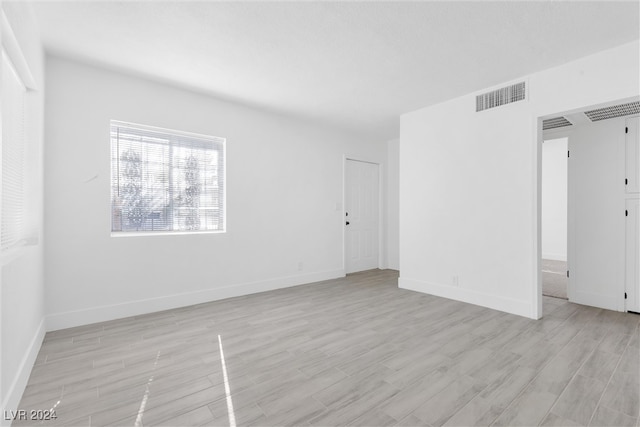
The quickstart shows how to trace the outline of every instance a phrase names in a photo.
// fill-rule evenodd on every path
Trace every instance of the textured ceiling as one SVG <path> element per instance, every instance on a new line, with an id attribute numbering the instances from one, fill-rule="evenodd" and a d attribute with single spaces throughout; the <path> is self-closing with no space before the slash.
<path id="1" fill-rule="evenodd" d="M 52 53 L 178 85 L 229 100 L 350 129 L 377 140 L 398 137 L 400 114 L 638 39 L 640 35 L 639 2 L 365 2 L 194 2 L 167 1 L 143 2 L 47 1 L 33 3 L 45 46 Z"/>

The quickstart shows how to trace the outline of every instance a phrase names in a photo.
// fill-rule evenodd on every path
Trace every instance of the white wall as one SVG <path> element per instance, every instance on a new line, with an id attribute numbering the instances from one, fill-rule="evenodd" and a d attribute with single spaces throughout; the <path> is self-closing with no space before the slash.
<path id="1" fill-rule="evenodd" d="M 386 215 L 387 223 L 386 227 L 387 235 L 386 243 L 387 247 L 387 268 L 396 270 L 400 270 L 399 263 L 399 179 L 400 174 L 399 167 L 399 139 L 387 141 L 387 197 L 386 201 L 387 207 Z"/>
<path id="2" fill-rule="evenodd" d="M 385 163 L 386 145 L 320 126 L 219 101 L 210 97 L 53 57 L 47 59 L 46 136 L 45 167 L 46 291 L 48 328 L 55 329 L 281 287 L 338 277 L 344 274 L 343 239 L 343 156 Z M 171 236 L 110 237 L 110 178 L 109 123 L 111 119 L 217 136 L 227 138 L 227 233 Z"/>
<path id="3" fill-rule="evenodd" d="M 25 177 L 26 207 L 25 230 L 29 239 L 29 245 L 2 253 L 0 267 L 0 399 L 2 411 L 16 410 L 44 336 L 45 327 L 44 323 L 43 252 L 42 235 L 43 231 L 42 180 L 42 132 L 43 128 L 44 60 L 33 14 L 29 5 L 22 2 L 2 2 L 2 9 L 7 16 L 8 26 L 2 25 L 3 45 L 12 43 L 7 35 L 13 32 L 17 47 L 34 79 L 36 90 L 29 91 L 26 96 L 27 142 L 25 149 L 27 172 Z M 3 415 L 1 425 L 9 423 Z M 2 74 L 8 70 L 1 69 Z"/>
<path id="4" fill-rule="evenodd" d="M 567 261 L 567 203 L 568 187 L 567 156 L 568 142 L 567 137 L 545 140 L 542 149 L 542 204 L 541 208 L 542 236 L 542 258 L 563 261 Z"/>
<path id="5" fill-rule="evenodd" d="M 541 130 L 539 117 L 636 96 L 639 92 L 639 43 L 634 42 L 524 77 L 528 84 L 529 100 L 475 113 L 475 93 L 406 114 L 401 117 L 400 156 L 400 241 L 401 287 L 447 297 L 533 318 L 541 317 L 540 275 L 537 263 L 541 255 L 539 213 Z"/>
<path id="6" fill-rule="evenodd" d="M 517 256 L 518 251 L 531 250 L 530 195 L 526 190 L 531 186 L 531 177 L 522 171 L 530 170 L 531 147 L 524 143 L 533 132 L 534 125 L 527 113 L 527 104 L 514 104 L 507 109 L 486 111 L 481 116 L 474 111 L 475 97 L 456 99 L 429 109 L 403 115 L 401 121 L 400 181 L 400 239 L 401 287 L 425 292 L 500 309 L 524 313 L 528 311 L 528 288 L 522 284 L 525 270 L 529 276 L 531 260 L 526 256 Z"/>
<path id="7" fill-rule="evenodd" d="M 570 278 L 568 297 L 573 302 L 615 310 L 624 310 L 624 302 L 622 296 L 624 292 L 625 206 L 624 178 L 625 164 L 624 144 L 625 140 L 625 118 L 617 118 L 592 123 L 588 122 L 575 127 L 569 139 L 569 197 L 570 251 L 569 262 Z"/>

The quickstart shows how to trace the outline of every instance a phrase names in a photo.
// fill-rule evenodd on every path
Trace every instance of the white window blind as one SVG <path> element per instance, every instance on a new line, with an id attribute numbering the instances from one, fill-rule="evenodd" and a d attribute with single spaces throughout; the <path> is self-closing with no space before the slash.
<path id="1" fill-rule="evenodd" d="M 146 232 L 225 231 L 225 139 L 151 127 L 111 121 L 111 144 L 112 232 Z"/>
<path id="2" fill-rule="evenodd" d="M 2 54 L 2 145 L 2 214 L 0 235 L 1 249 L 5 250 L 14 246 L 24 238 L 23 232 L 25 209 L 25 195 L 24 184 L 26 163 L 25 158 L 26 132 L 25 106 L 26 88 L 16 71 L 11 61 L 3 49 Z"/>

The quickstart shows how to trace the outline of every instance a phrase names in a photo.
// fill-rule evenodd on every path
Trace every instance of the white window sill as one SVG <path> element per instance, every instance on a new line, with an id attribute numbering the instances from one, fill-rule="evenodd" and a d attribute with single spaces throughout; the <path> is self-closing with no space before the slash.
<path id="1" fill-rule="evenodd" d="M 164 236 L 189 235 L 199 235 L 218 234 L 222 234 L 226 233 L 226 230 L 209 230 L 207 231 L 174 231 L 152 232 L 111 232 L 111 237 L 141 237 Z"/>

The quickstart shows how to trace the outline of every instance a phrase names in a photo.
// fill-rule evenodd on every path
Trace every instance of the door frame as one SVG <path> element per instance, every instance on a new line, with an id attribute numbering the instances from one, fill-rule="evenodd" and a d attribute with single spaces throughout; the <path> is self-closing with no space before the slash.
<path id="1" fill-rule="evenodd" d="M 536 145 L 535 150 L 535 166 L 534 170 L 536 175 L 534 182 L 536 186 L 535 208 L 536 212 L 536 235 L 534 253 L 534 281 L 535 285 L 533 291 L 533 318 L 538 319 L 543 317 L 542 258 L 542 153 L 545 136 L 543 129 L 543 121 L 547 119 L 586 110 L 589 106 L 585 106 L 578 109 L 543 115 L 535 118 Z M 572 209 L 572 197 L 570 173 L 570 162 L 567 160 L 567 268 L 570 272 L 573 258 L 573 246 L 574 241 Z M 572 129 L 561 128 L 557 130 L 548 132 L 546 139 L 567 138 L 567 149 L 570 150 L 570 144 Z M 567 281 L 567 299 L 571 300 L 574 276 L 570 274 Z"/>
<path id="2" fill-rule="evenodd" d="M 575 258 L 574 247 L 574 241 L 575 237 L 573 199 L 574 192 L 572 189 L 571 175 L 569 158 L 567 158 L 567 202 L 566 211 L 567 225 L 566 223 L 567 233 L 566 237 L 567 249 L 566 259 L 567 265 L 567 270 L 571 269 L 572 262 Z M 542 139 L 540 143 L 540 158 L 539 162 L 540 166 L 539 176 L 540 182 L 539 199 L 540 201 L 539 208 L 540 258 L 540 273 L 542 270 L 542 188 L 542 148 L 545 140 L 550 140 L 567 138 L 567 151 L 570 151 L 573 128 L 562 128 L 549 131 L 545 135 L 542 131 Z M 567 300 L 571 301 L 572 297 L 573 283 L 575 276 L 569 275 L 567 278 Z M 542 274 L 540 274 L 540 295 L 542 295 Z M 569 114 L 567 111 L 562 114 Z"/>
<path id="3" fill-rule="evenodd" d="M 638 97 L 634 96 L 593 105 L 585 105 L 574 109 L 560 111 L 542 115 L 536 114 L 532 117 L 534 121 L 533 131 L 535 132 L 536 142 L 534 153 L 534 168 L 535 176 L 534 183 L 536 191 L 534 201 L 536 218 L 534 222 L 537 237 L 534 241 L 533 264 L 534 269 L 533 274 L 535 286 L 533 288 L 533 318 L 539 319 L 543 317 L 542 274 L 542 235 L 541 231 L 542 159 L 542 146 L 544 139 L 543 120 L 550 118 L 616 105 L 622 103 L 638 101 Z M 569 271 L 571 271 L 572 262 L 575 258 L 575 240 L 574 219 L 573 194 L 570 170 L 571 166 L 570 161 L 567 166 L 568 174 L 568 181 L 567 242 L 567 262 Z M 625 284 L 622 280 L 617 291 L 618 297 L 616 298 L 618 311 L 624 311 L 625 304 L 624 297 Z M 576 274 L 570 274 L 568 284 L 568 297 L 570 302 L 575 288 L 574 278 Z M 568 149 L 571 143 L 571 130 L 552 132 L 553 138 L 569 136 Z M 620 176 L 624 177 L 624 171 L 619 171 Z M 620 224 L 623 224 L 623 219 L 620 219 Z M 623 259 L 625 256 L 617 256 Z M 622 152 L 617 155 L 624 155 Z M 620 258 L 618 264 L 620 268 Z"/>
<path id="4" fill-rule="evenodd" d="M 342 235 L 342 271 L 346 277 L 346 236 L 345 217 L 346 211 L 347 161 L 355 161 L 377 165 L 378 167 L 378 259 L 378 269 L 382 269 L 386 268 L 383 256 L 386 241 L 383 231 L 385 229 L 384 224 L 386 218 L 384 214 L 385 194 L 383 185 L 385 172 L 383 163 L 378 160 L 359 155 L 351 155 L 343 154 L 342 182 L 342 196 L 340 224 Z"/>

